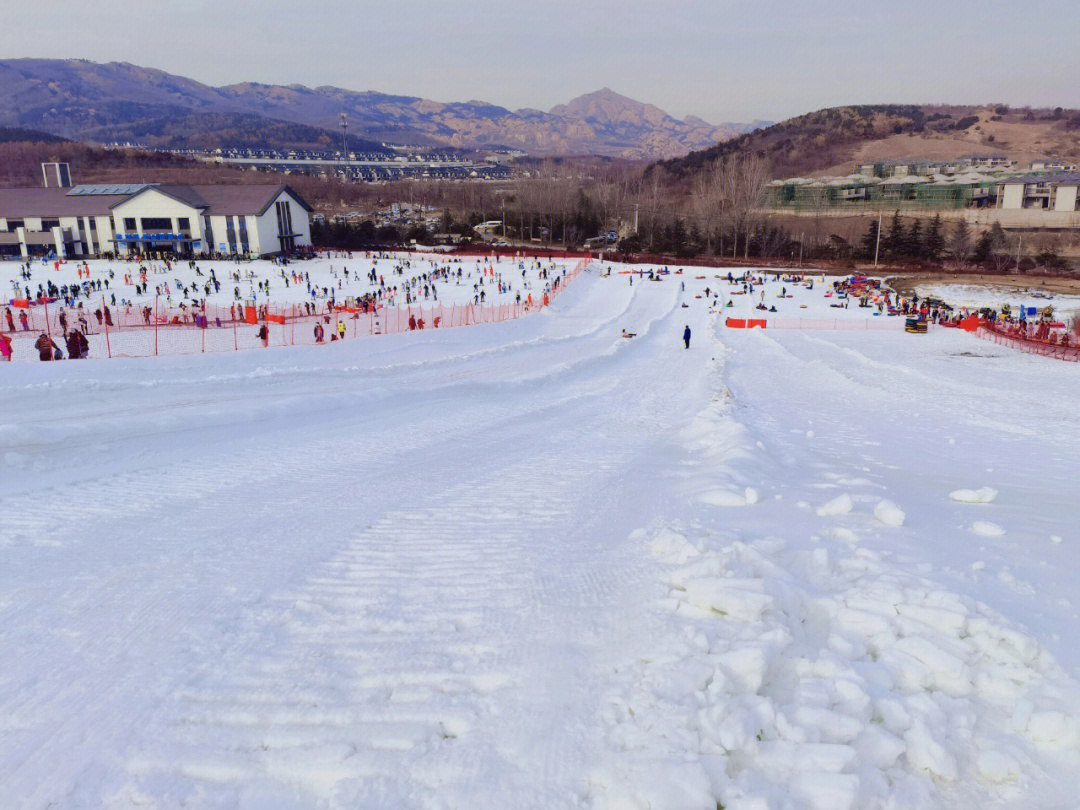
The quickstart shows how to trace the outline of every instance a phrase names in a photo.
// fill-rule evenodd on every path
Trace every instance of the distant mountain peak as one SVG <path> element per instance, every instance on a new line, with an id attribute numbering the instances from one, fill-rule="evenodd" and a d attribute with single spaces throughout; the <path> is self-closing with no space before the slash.
<path id="1" fill-rule="evenodd" d="M 331 142 L 338 137 L 341 113 L 346 113 L 350 136 L 376 141 L 470 148 L 511 145 L 536 155 L 595 154 L 639 159 L 673 157 L 723 141 L 747 130 L 744 124 L 711 125 L 692 115 L 680 121 L 654 105 L 635 100 L 606 86 L 544 112 L 530 109 L 511 110 L 480 100 L 444 102 L 372 91 L 359 92 L 331 86 L 275 85 L 252 81 L 214 87 L 156 69 L 116 62 L 103 64 L 80 60 L 0 60 L 0 125 L 36 129 L 90 141 L 137 140 L 157 146 L 187 143 L 196 133 L 201 144 L 233 142 L 239 137 L 269 147 Z M 303 142 L 285 143 L 287 138 L 303 138 Z"/>

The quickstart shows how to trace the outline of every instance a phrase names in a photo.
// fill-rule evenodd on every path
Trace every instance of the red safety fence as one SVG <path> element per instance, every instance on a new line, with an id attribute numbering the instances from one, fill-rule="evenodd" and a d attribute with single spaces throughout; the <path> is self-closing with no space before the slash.
<path id="1" fill-rule="evenodd" d="M 1020 351 L 1072 362 L 1080 362 L 1080 338 L 1067 332 L 1048 328 L 1047 324 L 1000 324 L 983 321 L 975 334 L 982 338 Z"/>
<path id="2" fill-rule="evenodd" d="M 109 306 L 104 297 L 95 302 L 86 299 L 82 308 L 64 307 L 54 300 L 11 302 L 0 317 L 0 331 L 13 339 L 15 361 L 38 359 L 39 350 L 34 346 L 41 332 L 66 355 L 70 353 L 64 337 L 77 328 L 89 339 L 89 356 L 100 358 L 177 355 L 233 351 L 280 346 L 312 345 L 362 337 L 502 322 L 539 311 L 550 304 L 591 262 L 582 258 L 566 275 L 552 278 L 550 291 L 528 296 L 521 303 L 462 304 L 418 303 L 390 307 L 379 304 L 348 306 L 323 301 L 316 304 L 272 305 L 234 304 L 166 307 L 158 296 L 151 302 L 122 306 Z"/>
<path id="3" fill-rule="evenodd" d="M 778 318 L 734 318 L 730 317 L 725 320 L 725 326 L 729 328 L 768 328 L 772 329 L 846 331 L 870 331 L 903 330 L 905 319 L 897 317 L 887 317 L 848 319 Z"/>

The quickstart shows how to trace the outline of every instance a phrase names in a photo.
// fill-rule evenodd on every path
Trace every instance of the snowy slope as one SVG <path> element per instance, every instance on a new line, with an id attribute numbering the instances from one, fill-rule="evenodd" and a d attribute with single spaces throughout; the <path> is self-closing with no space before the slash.
<path id="1" fill-rule="evenodd" d="M 301 347 L 206 356 L 12 365 L 0 370 L 0 793 L 5 807 L 654 807 L 1066 807 L 1075 798 L 1080 770 L 1077 611 L 1072 575 L 1080 565 L 1079 508 L 1068 492 L 1077 475 L 1080 424 L 1069 404 L 1076 369 L 943 330 L 916 337 L 897 332 L 724 331 L 697 292 L 716 278 L 670 277 L 659 283 L 600 274 L 592 268 L 544 312 L 506 323 Z M 989 503 L 965 503 L 951 492 L 995 488 Z M 695 333 L 690 352 L 679 342 L 684 323 Z"/>

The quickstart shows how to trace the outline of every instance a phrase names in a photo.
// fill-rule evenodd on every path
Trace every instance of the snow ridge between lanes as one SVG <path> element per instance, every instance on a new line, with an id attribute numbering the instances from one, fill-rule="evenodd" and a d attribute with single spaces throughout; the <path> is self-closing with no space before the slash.
<path id="1" fill-rule="evenodd" d="M 1075 799 L 1080 762 L 1080 688 L 1040 645 L 986 605 L 893 566 L 883 554 L 855 545 L 852 531 L 838 527 L 834 543 L 772 535 L 765 514 L 757 537 L 725 526 L 732 509 L 774 510 L 785 506 L 768 492 L 767 454 L 735 416 L 738 405 L 723 388 L 682 434 L 689 454 L 682 468 L 686 491 L 706 506 L 689 519 L 639 529 L 631 536 L 658 559 L 658 576 L 670 592 L 653 607 L 670 619 L 671 635 L 649 658 L 636 661 L 622 673 L 623 687 L 609 694 L 602 714 L 611 748 L 607 762 L 590 775 L 590 794 L 596 807 L 687 808 L 801 808 L 976 807 L 988 802 L 1007 807 L 1063 807 Z M 879 501 L 878 524 L 891 532 L 903 522 L 902 511 L 891 502 Z M 842 506 L 817 510 L 827 520 L 838 520 L 852 509 L 850 496 Z"/>

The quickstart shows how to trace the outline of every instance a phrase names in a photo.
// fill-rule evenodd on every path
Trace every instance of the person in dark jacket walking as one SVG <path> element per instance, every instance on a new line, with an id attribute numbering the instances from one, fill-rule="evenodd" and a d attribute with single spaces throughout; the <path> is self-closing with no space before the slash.
<path id="1" fill-rule="evenodd" d="M 42 332 L 34 344 L 39 353 L 39 359 L 42 361 L 51 361 L 55 359 L 60 359 L 55 356 L 60 350 L 53 341 L 49 338 L 45 332 Z"/>
<path id="2" fill-rule="evenodd" d="M 690 345 L 691 333 L 690 327 L 687 324 L 684 329 L 683 336 L 684 347 L 688 350 Z"/>
<path id="3" fill-rule="evenodd" d="M 77 330 L 71 330 L 65 337 L 69 359 L 85 359 L 88 357 L 89 347 L 88 342 L 84 335 Z"/>

